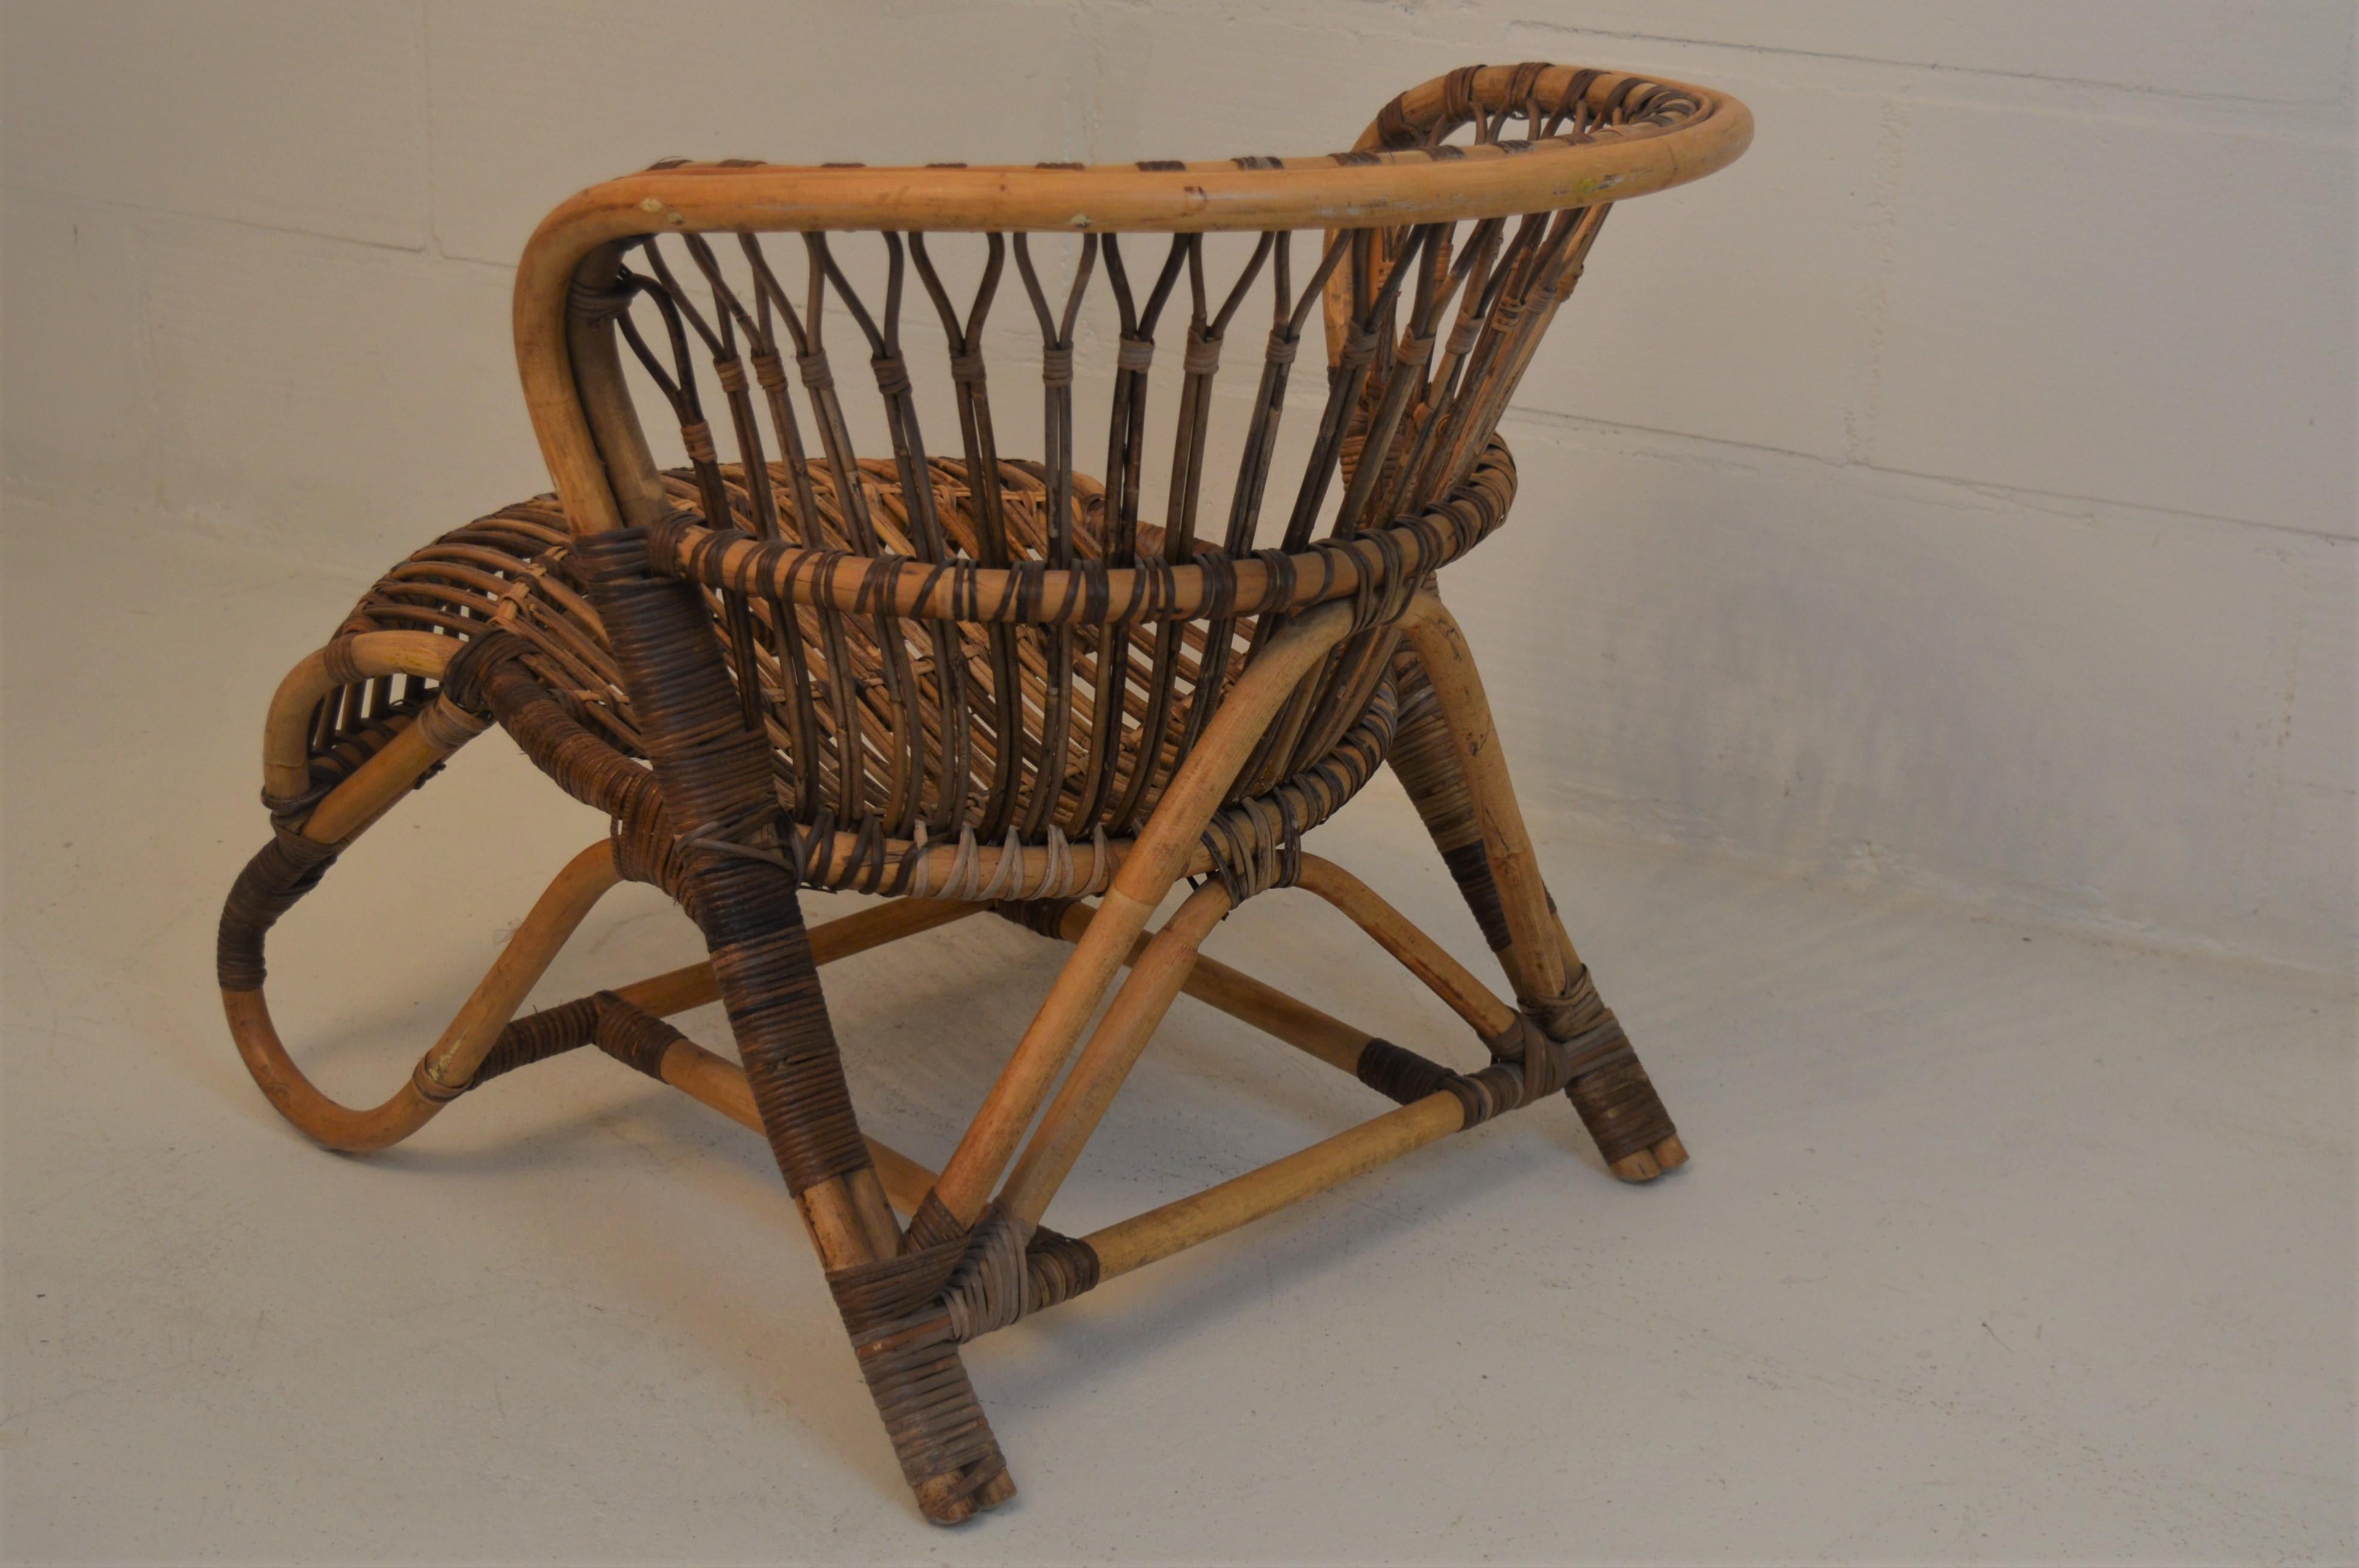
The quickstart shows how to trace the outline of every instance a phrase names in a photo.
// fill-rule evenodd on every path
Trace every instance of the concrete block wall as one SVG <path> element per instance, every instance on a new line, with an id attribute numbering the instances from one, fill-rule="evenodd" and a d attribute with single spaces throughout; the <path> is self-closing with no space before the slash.
<path id="1" fill-rule="evenodd" d="M 1561 835 L 1655 838 L 1841 880 L 1897 883 L 2231 957 L 2348 973 L 2353 957 L 2359 575 L 2354 495 L 2354 5 L 2331 0 L 1998 0 L 1950 4 L 1666 0 L 1310 0 L 1297 5 L 941 0 L 832 5 L 213 0 L 199 5 L 11 0 L 0 13 L 0 319 L 7 495 L 74 506 L 126 542 L 166 529 L 371 573 L 431 533 L 546 483 L 515 391 L 506 319 L 511 262 L 540 213 L 574 188 L 669 154 L 890 162 L 1208 156 L 1342 146 L 1390 93 L 1458 62 L 1545 58 L 1646 69 L 1728 87 L 1759 117 L 1755 149 L 1725 175 L 1620 211 L 1506 427 L 1525 478 L 1515 524 L 1452 576 L 1452 600 L 1482 645 L 1530 807 Z M 277 670 L 221 671 L 256 707 Z"/>

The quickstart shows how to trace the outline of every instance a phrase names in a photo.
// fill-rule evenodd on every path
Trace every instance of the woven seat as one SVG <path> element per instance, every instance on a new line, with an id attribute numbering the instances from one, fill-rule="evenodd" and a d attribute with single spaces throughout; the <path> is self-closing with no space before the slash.
<path id="1" fill-rule="evenodd" d="M 812 743 L 771 715 L 771 759 L 779 802 L 799 832 L 796 860 L 804 883 L 823 889 L 987 901 L 1081 896 L 1097 892 L 1201 733 L 1202 717 L 1244 670 L 1254 622 L 1234 622 L 1214 693 L 1200 698 L 1209 639 L 1198 631 L 1180 640 L 1169 659 L 1170 701 L 1153 733 L 1154 765 L 1138 780 L 1150 733 L 1135 710 L 1117 734 L 1112 768 L 1099 771 L 1093 703 L 1060 725 L 1027 671 L 1045 667 L 1052 638 L 1047 628 L 1020 623 L 1007 634 L 1020 676 L 1003 705 L 987 629 L 961 625 L 957 699 L 946 699 L 931 643 L 899 628 L 905 687 L 918 697 L 904 710 L 873 620 L 842 626 L 848 685 L 838 687 L 816 634 L 807 659 Z M 605 643 L 555 496 L 541 496 L 481 518 L 418 551 L 378 581 L 337 630 L 337 639 L 386 632 L 426 632 L 465 639 L 496 630 L 520 640 L 520 664 L 581 724 L 629 759 L 646 758 L 628 694 Z M 1227 805 L 1235 820 L 1209 830 L 1211 856 L 1268 835 L 1288 844 L 1328 817 L 1372 776 L 1392 738 L 1397 697 L 1389 673 L 1369 687 L 1323 749 L 1233 786 Z M 423 699 L 393 700 L 389 684 L 376 702 L 360 687 L 353 706 L 322 705 L 315 716 L 308 798 L 321 793 L 415 718 Z M 1047 560 L 1046 489 L 1038 466 L 1002 462 L 997 491 L 1013 557 Z M 817 528 L 788 505 L 777 519 L 782 544 L 842 550 L 847 535 L 831 472 L 815 463 L 806 472 Z M 929 465 L 934 512 L 962 552 L 975 554 L 977 519 L 963 462 L 947 459 Z M 1479 469 L 1458 522 L 1469 544 L 1505 515 L 1513 473 L 1502 446 Z M 893 464 L 867 460 L 856 466 L 867 511 L 904 549 L 908 507 Z M 1076 474 L 1070 540 L 1080 560 L 1103 558 L 1103 486 Z M 1125 688 L 1157 680 L 1157 633 L 1150 623 L 1119 627 Z M 719 467 L 736 523 L 750 535 L 755 513 L 742 464 Z M 766 613 L 752 644 L 767 685 L 780 680 Z M 664 475 L 671 497 L 687 507 L 699 500 L 693 470 Z M 897 821 L 892 781 L 897 762 L 919 783 Z M 1002 773 L 1001 716 L 1013 714 L 1016 744 Z M 715 595 L 715 630 L 734 658 L 734 628 Z M 773 492 L 796 492 L 782 466 L 770 466 Z M 1052 728 L 1065 755 L 1062 769 L 1047 768 Z M 1143 526 L 1138 548 L 1155 553 L 1163 531 Z M 897 760 L 897 737 L 915 750 Z"/>
<path id="2" fill-rule="evenodd" d="M 549 215 L 517 267 L 517 366 L 556 492 L 483 516 L 400 562 L 279 686 L 264 725 L 264 793 L 274 833 L 233 886 L 220 924 L 219 976 L 234 1039 L 271 1103 L 321 1144 L 358 1153 L 399 1142 L 466 1092 L 560 1054 L 592 1045 L 764 1135 L 801 1216 L 906 1479 L 927 1518 L 951 1523 L 1007 1499 L 1015 1484 L 959 1358 L 963 1344 L 1448 1135 L 1565 1094 L 1615 1176 L 1644 1183 L 1685 1162 L 1685 1145 L 1555 912 L 1522 819 L 1475 662 L 1436 579 L 1507 519 L 1516 477 L 1497 424 L 1615 203 L 1710 173 L 1744 150 L 1750 117 L 1723 94 L 1628 74 L 1535 63 L 1452 70 L 1387 103 L 1352 151 L 1316 157 L 996 169 L 668 164 L 583 192 Z M 357 838 L 470 741 L 495 728 L 612 828 L 561 871 L 402 1088 L 374 1108 L 342 1107 L 311 1086 L 277 1034 L 265 999 L 266 936 Z M 1050 1205 L 1169 1007 L 1184 989 L 1353 1077 L 1394 1108 L 1288 1158 L 1083 1237 L 1049 1228 Z M 973 1119 L 936 1169 L 863 1133 L 825 1000 L 821 966 L 988 909 L 1072 950 Z M 1231 909 L 1294 889 L 1355 923 L 1464 1024 L 1461 1065 L 1360 1031 L 1200 950 Z M 1504 997 L 1306 839 L 1390 764 L 1507 981 Z M 524 1000 L 598 898 L 625 879 L 661 886 L 702 935 L 709 960 L 526 1013 Z M 663 1021 L 717 1000 L 726 1008 L 734 1061 Z M 887 900 L 809 926 L 804 899 L 842 889 Z"/>

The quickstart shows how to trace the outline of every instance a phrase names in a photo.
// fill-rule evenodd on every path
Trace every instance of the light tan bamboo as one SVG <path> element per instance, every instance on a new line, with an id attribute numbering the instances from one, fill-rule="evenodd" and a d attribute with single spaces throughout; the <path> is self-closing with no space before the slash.
<path id="1" fill-rule="evenodd" d="M 1688 1162 L 1690 1157 L 1679 1135 L 1675 1132 L 1646 1152 L 1651 1156 L 1658 1174 L 1680 1167 Z M 1650 1176 L 1625 1174 L 1618 1164 L 1609 1167 L 1614 1174 L 1625 1180 L 1636 1181 L 1652 1180 Z"/>
<path id="2" fill-rule="evenodd" d="M 422 1126 L 468 1081 L 535 983 L 593 904 L 618 881 L 610 841 L 602 840 L 577 855 L 549 885 L 408 1081 L 390 1099 L 366 1111 L 348 1108 L 319 1091 L 292 1062 L 274 1027 L 262 991 L 223 991 L 223 1000 L 233 1036 L 256 1082 L 277 1109 L 306 1134 L 331 1149 L 363 1153 L 392 1145 Z"/>
<path id="3" fill-rule="evenodd" d="M 550 963 L 597 901 L 621 881 L 610 840 L 601 840 L 580 852 L 554 879 L 435 1047 L 426 1054 L 419 1072 L 436 1086 L 454 1092 L 471 1082 L 487 1053 Z"/>
<path id="4" fill-rule="evenodd" d="M 598 495 L 612 496 L 620 523 L 641 527 L 658 520 L 667 508 L 666 493 L 621 366 L 621 348 L 614 332 L 603 323 L 582 317 L 567 319 L 560 308 L 557 320 L 562 351 L 571 356 L 573 373 L 566 390 L 577 395 L 592 448 L 584 456 L 597 476 Z M 612 287 L 620 270 L 620 253 L 612 249 L 593 257 L 586 252 L 578 274 L 568 280 L 593 292 Z"/>
<path id="5" fill-rule="evenodd" d="M 297 664 L 282 680 L 272 698 L 264 730 L 265 793 L 279 799 L 298 796 L 310 787 L 308 746 L 312 718 L 318 703 L 339 687 L 340 682 L 329 672 L 326 653 L 321 649 Z M 363 633 L 350 639 L 349 656 L 357 672 L 367 677 L 401 674 L 438 680 L 459 644 L 458 639 L 418 632 Z"/>
<path id="6" fill-rule="evenodd" d="M 1345 1073 L 1356 1075 L 1361 1055 L 1374 1035 L 1210 957 L 1201 957 L 1185 988 L 1186 993 Z"/>
<path id="7" fill-rule="evenodd" d="M 427 740 L 427 726 L 414 722 L 397 733 L 317 804 L 302 825 L 302 837 L 324 845 L 343 845 L 400 801 L 428 771 L 452 754 Z"/>
<path id="8" fill-rule="evenodd" d="M 1276 711 L 1307 673 L 1349 629 L 1350 607 L 1332 603 L 1303 615 L 1269 640 L 1209 722 L 1198 745 L 1171 780 L 1038 1012 L 944 1169 L 938 1194 L 954 1219 L 973 1224 L 1115 972 L 1158 904 L 1196 852 L 1200 835 Z"/>
<path id="9" fill-rule="evenodd" d="M 842 1176 L 834 1176 L 804 1187 L 795 1199 L 825 1264 L 832 1271 L 892 1254 L 882 1250 L 869 1235 Z"/>
<path id="10" fill-rule="evenodd" d="M 1511 946 L 1499 955 L 1521 1000 L 1542 1000 L 1563 995 L 1577 957 L 1560 938 L 1515 793 L 1479 673 L 1462 630 L 1430 587 L 1418 595 L 1402 624 L 1429 676 L 1471 795 L 1510 935 Z"/>
<path id="11" fill-rule="evenodd" d="M 815 964 L 826 965 L 912 935 L 965 919 L 984 912 L 989 905 L 960 901 L 904 898 L 877 903 L 810 927 L 809 934 Z"/>
<path id="12" fill-rule="evenodd" d="M 614 989 L 614 995 L 649 1016 L 667 1017 L 716 1001 L 719 998 L 719 984 L 708 959 Z M 814 928 L 812 934 L 815 946 L 820 928 Z"/>
<path id="13" fill-rule="evenodd" d="M 1196 1245 L 1323 1191 L 1462 1129 L 1464 1108 L 1454 1096 L 1438 1092 L 1225 1183 L 1084 1237 L 1097 1254 L 1102 1281 Z"/>
<path id="14" fill-rule="evenodd" d="M 1037 1225 L 1177 995 L 1196 960 L 1199 946 L 1231 908 L 1230 895 L 1220 882 L 1210 881 L 1196 889 L 1159 931 L 1128 956 L 1132 970 L 1091 1036 L 1015 1165 L 999 1196 L 1000 1212 L 1021 1223 Z"/>
<path id="15" fill-rule="evenodd" d="M 1516 1012 L 1428 935 L 1349 871 L 1329 860 L 1305 853 L 1297 884 L 1324 900 L 1349 918 L 1428 987 L 1482 1037 L 1495 1036 L 1515 1024 Z"/>
<path id="16" fill-rule="evenodd" d="M 901 1249 L 903 1235 L 878 1171 L 872 1166 L 850 1172 L 843 1180 L 854 1211 L 873 1252 L 879 1257 L 896 1257 Z"/>
<path id="17" fill-rule="evenodd" d="M 1182 991 L 1348 1074 L 1355 1074 L 1361 1054 L 1373 1036 L 1248 975 L 1200 953 L 1183 982 Z M 1078 903 L 1066 909 L 1059 934 L 1067 941 L 1077 941 L 1089 924 L 1092 910 Z M 1146 939 L 1142 935 L 1125 962 L 1133 962 L 1145 950 Z"/>

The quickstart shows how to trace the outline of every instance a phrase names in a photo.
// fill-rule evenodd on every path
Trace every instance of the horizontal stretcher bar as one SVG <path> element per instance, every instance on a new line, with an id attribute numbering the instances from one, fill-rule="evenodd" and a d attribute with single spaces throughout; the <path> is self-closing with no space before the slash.
<path id="1" fill-rule="evenodd" d="M 1226 1233 L 1459 1130 L 1466 1125 L 1465 1106 L 1452 1094 L 1439 1091 L 1225 1182 L 1082 1238 L 1098 1255 L 1101 1281 Z M 1356 1073 L 1360 1054 L 1375 1037 L 1215 960 L 1198 957 L 1185 991 L 1347 1073 Z M 814 957 L 823 965 L 992 908 L 983 903 L 902 900 L 811 927 Z M 743 1067 L 683 1038 L 671 1044 L 659 1065 L 662 1080 L 752 1130 L 763 1129 Z M 711 965 L 701 962 L 615 989 L 614 996 L 656 1017 L 688 1011 L 718 999 Z M 935 1184 L 935 1172 L 871 1138 L 866 1142 L 888 1197 L 904 1214 L 912 1214 Z M 1092 911 L 1077 903 L 1065 911 L 1060 934 L 1069 940 L 1086 925 Z M 1128 958 L 1143 950 L 1148 938 L 1142 936 Z"/>

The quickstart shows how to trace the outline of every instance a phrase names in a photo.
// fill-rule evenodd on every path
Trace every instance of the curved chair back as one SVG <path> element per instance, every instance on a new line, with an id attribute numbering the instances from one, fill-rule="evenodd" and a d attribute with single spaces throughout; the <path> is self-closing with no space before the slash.
<path id="1" fill-rule="evenodd" d="M 1016 897 L 1086 891 L 1106 864 L 1103 840 L 1136 832 L 1258 647 L 1320 604 L 1346 603 L 1353 631 L 1305 677 L 1228 794 L 1232 804 L 1279 794 L 1287 842 L 1363 781 L 1388 739 L 1390 625 L 1430 573 L 1498 526 L 1514 489 L 1496 423 L 1615 200 L 1701 177 L 1744 150 L 1751 122 L 1741 103 L 1701 88 L 1594 70 L 1534 64 L 1459 70 L 1396 98 L 1347 154 L 1098 168 L 865 169 L 669 165 L 585 191 L 549 218 L 527 252 L 516 287 L 519 363 L 537 427 L 575 535 L 643 538 L 647 569 L 705 591 L 743 719 L 769 740 L 780 793 L 805 833 L 794 849 L 807 881 L 940 892 L 939 846 L 962 845 L 949 877 L 972 879 L 972 842 L 1046 847 L 993 892 Z M 1306 332 L 1326 348 L 1323 379 L 1296 365 Z M 626 687 L 658 678 L 618 644 Z M 638 413 L 662 408 L 653 440 Z"/>

